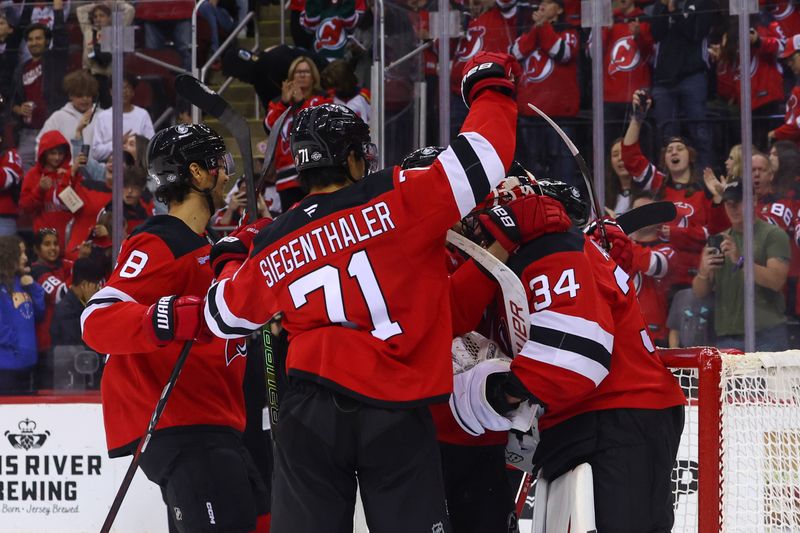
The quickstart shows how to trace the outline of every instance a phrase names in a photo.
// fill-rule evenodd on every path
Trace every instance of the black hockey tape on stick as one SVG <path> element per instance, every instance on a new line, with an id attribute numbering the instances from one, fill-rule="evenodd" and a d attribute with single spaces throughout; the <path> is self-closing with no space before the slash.
<path id="1" fill-rule="evenodd" d="M 234 110 L 227 101 L 214 91 L 194 77 L 187 74 L 182 74 L 176 77 L 175 84 L 176 92 L 190 103 L 203 111 L 215 117 L 226 128 L 236 141 L 241 153 L 244 167 L 244 175 L 247 185 L 247 217 L 248 223 L 254 222 L 258 216 L 252 150 L 249 126 L 244 118 Z"/>
<path id="2" fill-rule="evenodd" d="M 595 191 L 591 172 L 587 164 L 575 145 L 562 129 L 545 113 L 531 103 L 527 103 L 528 107 L 544 119 L 557 133 L 568 148 L 577 164 L 587 187 L 587 192 L 589 195 L 590 204 L 595 212 L 595 216 L 598 220 L 602 218 L 602 212 Z M 603 245 L 606 250 L 610 249 L 604 226 L 600 225 L 601 240 Z"/>
<path id="3" fill-rule="evenodd" d="M 261 331 L 264 352 L 265 366 L 265 375 L 267 386 L 268 404 L 270 428 L 273 432 L 278 420 L 278 396 L 276 374 L 275 375 L 276 363 L 273 348 L 273 337 L 270 332 L 268 323 Z"/>
<path id="4" fill-rule="evenodd" d="M 653 225 L 665 224 L 674 220 L 677 215 L 677 211 L 674 204 L 669 201 L 660 201 L 641 206 L 622 214 L 615 219 L 617 223 L 627 236 L 645 227 Z"/>
<path id="5" fill-rule="evenodd" d="M 164 388 L 152 414 L 146 431 L 138 443 L 132 459 L 101 529 L 101 533 L 109 533 L 138 467 L 141 455 L 146 449 L 161 417 L 169 398 L 191 349 L 194 341 L 186 341 L 181 351 L 170 376 Z"/>
<path id="6" fill-rule="evenodd" d="M 452 230 L 448 230 L 447 241 L 471 257 L 492 275 L 499 285 L 502 292 L 507 322 L 508 337 L 514 350 L 514 355 L 518 354 L 529 337 L 530 331 L 530 315 L 527 296 L 521 281 L 513 271 L 483 248 Z"/>

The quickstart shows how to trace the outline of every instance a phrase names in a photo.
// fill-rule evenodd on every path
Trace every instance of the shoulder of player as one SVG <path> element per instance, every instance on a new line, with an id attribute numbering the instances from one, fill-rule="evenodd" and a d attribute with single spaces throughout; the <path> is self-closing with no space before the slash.
<path id="1" fill-rule="evenodd" d="M 206 238 L 197 234 L 178 218 L 168 215 L 156 215 L 149 218 L 132 232 L 126 243 L 126 249 L 140 249 L 144 247 L 156 249 L 162 246 L 171 254 L 174 259 L 178 259 L 196 250 L 210 245 Z"/>
<path id="2" fill-rule="evenodd" d="M 378 197 L 394 189 L 395 185 L 394 176 L 396 167 L 390 167 L 374 173 L 352 185 L 331 193 L 307 196 L 292 208 L 276 218 L 274 222 L 260 231 L 254 240 L 251 256 L 255 256 L 273 243 L 307 225 L 314 223 L 331 216 L 338 212 L 369 204 Z"/>
<path id="3" fill-rule="evenodd" d="M 536 262 L 548 257 L 564 253 L 578 253 L 583 255 L 584 245 L 584 235 L 576 230 L 568 232 L 547 234 L 524 245 L 514 254 L 509 259 L 507 264 L 519 277 L 528 266 Z"/>

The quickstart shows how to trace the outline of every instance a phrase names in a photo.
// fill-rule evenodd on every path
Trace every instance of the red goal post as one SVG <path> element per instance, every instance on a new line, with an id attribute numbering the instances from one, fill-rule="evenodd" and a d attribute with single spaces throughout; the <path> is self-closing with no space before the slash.
<path id="1" fill-rule="evenodd" d="M 673 476 L 673 494 L 675 506 L 674 532 L 779 532 L 800 531 L 800 351 L 745 354 L 706 348 L 659 350 L 659 356 L 677 377 L 687 397 L 686 420 Z"/>

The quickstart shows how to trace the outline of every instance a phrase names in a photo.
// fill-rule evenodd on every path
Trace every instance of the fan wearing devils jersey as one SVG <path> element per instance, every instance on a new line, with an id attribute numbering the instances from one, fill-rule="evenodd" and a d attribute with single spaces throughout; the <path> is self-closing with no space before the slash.
<path id="1" fill-rule="evenodd" d="M 672 290 L 688 287 L 696 271 L 700 255 L 709 234 L 718 232 L 730 226 L 724 211 L 718 204 L 713 204 L 696 176 L 694 164 L 695 152 L 683 138 L 671 138 L 662 151 L 662 171 L 644 156 L 639 145 L 641 125 L 652 102 L 643 91 L 636 91 L 633 96 L 633 114 L 622 144 L 622 159 L 626 168 L 632 175 L 635 186 L 652 192 L 655 199 L 672 201 L 676 206 L 678 213 L 674 221 L 662 227 L 660 237 L 671 245 L 675 252 L 671 280 Z"/>
<path id="2" fill-rule="evenodd" d="M 275 184 L 281 200 L 281 206 L 285 211 L 305 196 L 298 180 L 290 145 L 290 134 L 295 119 L 300 110 L 332 101 L 322 93 L 319 72 L 314 62 L 306 56 L 300 56 L 293 61 L 289 68 L 287 78 L 283 83 L 280 97 L 270 102 L 264 122 L 264 128 L 267 135 L 280 135 L 275 150 Z M 278 119 L 288 109 L 290 110 L 279 131 L 273 131 L 273 127 Z"/>
<path id="3" fill-rule="evenodd" d="M 292 149 L 299 175 L 311 194 L 257 235 L 249 258 L 241 266 L 231 261 L 208 292 L 204 318 L 214 333 L 228 339 L 247 335 L 280 309 L 290 342 L 286 364 L 288 383 L 274 436 L 275 462 L 272 527 L 276 533 L 304 533 L 351 530 L 357 473 L 370 529 L 386 532 L 449 531 L 435 433 L 427 405 L 447 399 L 452 387 L 452 368 L 449 354 L 452 335 L 449 290 L 444 243 L 446 230 L 466 214 L 504 177 L 513 153 L 516 106 L 512 97 L 520 68 L 512 56 L 482 52 L 467 63 L 462 88 L 464 101 L 471 109 L 461 133 L 430 167 L 410 170 L 390 167 L 365 178 L 373 153 L 368 126 L 347 108 L 330 103 L 300 111 L 292 135 Z"/>
<path id="4" fill-rule="evenodd" d="M 786 103 L 786 109 L 784 119 L 784 124 L 768 133 L 768 138 L 776 140 L 790 140 L 800 144 L 800 86 L 795 86 L 792 91 Z M 781 57 L 785 62 L 799 81 L 800 79 L 800 34 L 792 36 L 788 41 Z"/>
<path id="5" fill-rule="evenodd" d="M 38 259 L 31 265 L 31 276 L 44 288 L 45 302 L 45 313 L 42 319 L 36 324 L 37 346 L 39 352 L 46 352 L 51 347 L 50 326 L 54 310 L 56 305 L 66 293 L 71 282 L 71 277 L 73 262 L 61 257 L 57 231 L 52 228 L 41 228 L 34 236 L 34 250 Z M 46 381 L 40 388 L 46 389 L 50 376 L 40 376 Z"/>
<path id="6" fill-rule="evenodd" d="M 758 2 L 762 5 L 767 4 L 766 9 L 769 14 L 778 23 L 778 30 L 782 39 L 785 41 L 800 33 L 800 12 L 795 0 L 770 0 L 762 1 Z"/>
<path id="7" fill-rule="evenodd" d="M 140 466 L 150 480 L 159 485 L 170 513 L 170 529 L 183 532 L 238 531 L 268 531 L 267 498 L 254 465 L 240 438 L 246 421 L 242 387 L 247 343 L 212 338 L 202 326 L 202 297 L 213 279 L 209 256 L 211 247 L 203 232 L 215 206 L 223 205 L 223 189 L 233 168 L 233 160 L 221 137 L 204 125 L 175 125 L 157 133 L 150 142 L 147 157 L 150 175 L 157 183 L 156 197 L 169 206 L 169 214 L 151 217 L 126 240 L 119 254 L 118 264 L 106 285 L 91 298 L 81 316 L 83 339 L 93 350 L 109 354 L 101 384 L 104 419 L 109 456 L 118 457 L 134 452 L 183 346 L 183 341 L 195 340 L 151 441 L 141 457 Z"/>
<path id="8" fill-rule="evenodd" d="M 19 213 L 18 202 L 22 177 L 23 176 L 21 162 L 19 155 L 16 149 L 12 148 L 0 153 L 0 236 L 16 234 L 17 228 L 16 220 Z M 0 143 L 2 143 L 2 132 L 0 132 Z"/>
<path id="9" fill-rule="evenodd" d="M 567 135 L 572 135 L 572 127 L 562 122 L 578 115 L 580 100 L 577 77 L 577 61 L 579 50 L 579 42 L 576 30 L 564 22 L 565 14 L 562 1 L 548 0 L 540 3 L 533 16 L 534 26 L 512 44 L 511 51 L 522 65 L 523 71 L 517 100 L 521 117 L 518 129 L 520 139 L 517 145 L 516 158 L 538 176 L 558 176 L 570 185 L 578 185 L 577 167 L 571 154 L 557 133 L 526 104 L 532 103 L 560 124 Z"/>

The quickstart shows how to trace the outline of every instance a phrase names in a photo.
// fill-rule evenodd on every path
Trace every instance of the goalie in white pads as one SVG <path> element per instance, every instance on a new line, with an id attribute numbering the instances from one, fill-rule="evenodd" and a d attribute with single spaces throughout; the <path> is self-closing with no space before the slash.
<path id="1" fill-rule="evenodd" d="M 494 398 L 495 416 L 511 410 L 521 399 L 541 404 L 545 412 L 539 420 L 540 439 L 534 458 L 542 478 L 552 481 L 583 462 L 592 466 L 597 531 L 623 533 L 670 532 L 673 515 L 670 477 L 683 425 L 684 396 L 674 377 L 656 356 L 629 277 L 599 245 L 575 228 L 569 231 L 550 233 L 522 246 L 506 262 L 520 276 L 529 298 L 531 327 L 529 339 L 511 363 L 506 379 L 487 386 L 501 388 L 484 394 Z M 527 221 L 512 205 L 493 209 L 495 217 L 481 217 L 482 229 L 496 238 L 514 237 Z M 476 434 L 493 425 L 456 402 L 454 406 Z M 627 237 L 614 225 L 606 230 L 617 254 L 625 252 Z"/>

